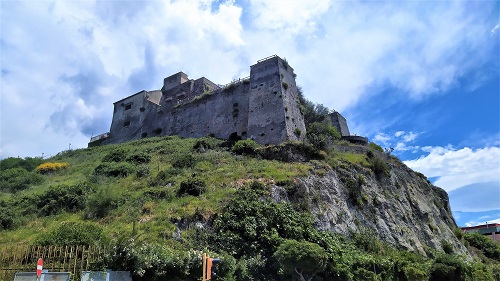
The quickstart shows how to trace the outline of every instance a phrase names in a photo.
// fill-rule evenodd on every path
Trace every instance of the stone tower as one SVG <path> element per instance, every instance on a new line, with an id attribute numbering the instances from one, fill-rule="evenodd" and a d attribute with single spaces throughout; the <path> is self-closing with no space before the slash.
<path id="1" fill-rule="evenodd" d="M 266 144 L 275 144 L 280 143 L 286 140 L 302 140 L 305 136 L 306 131 L 304 121 L 298 107 L 299 101 L 299 95 L 295 80 L 295 75 L 293 70 L 286 61 L 277 56 L 273 56 L 258 61 L 257 64 L 251 66 L 250 79 L 249 108 L 248 127 L 248 131 L 247 135 L 259 143 Z"/>

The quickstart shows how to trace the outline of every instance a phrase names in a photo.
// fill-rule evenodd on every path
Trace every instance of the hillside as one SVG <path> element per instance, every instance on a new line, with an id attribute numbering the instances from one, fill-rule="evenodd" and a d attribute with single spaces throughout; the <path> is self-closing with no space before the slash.
<path id="1" fill-rule="evenodd" d="M 476 249 L 473 254 L 466 246 L 468 240 L 458 231 L 450 210 L 446 192 L 430 183 L 424 176 L 411 170 L 395 157 L 387 154 L 377 145 L 359 146 L 339 141 L 324 151 L 302 143 L 286 143 L 281 145 L 262 147 L 251 141 L 228 142 L 212 138 L 189 139 L 170 136 L 158 138 L 151 138 L 115 145 L 100 146 L 63 152 L 49 159 L 2 159 L 0 206 L 0 248 L 18 244 L 49 245 L 114 245 L 103 267 L 133 271 L 134 276 L 143 280 L 163 280 L 167 275 L 173 280 L 199 280 L 199 251 L 208 251 L 223 258 L 219 280 L 285 280 L 298 275 L 297 267 L 290 266 L 288 246 L 298 244 L 312 251 L 307 251 L 321 266 L 312 270 L 306 265 L 300 271 L 304 279 L 307 274 L 317 280 L 455 280 L 499 280 L 497 262 Z"/>

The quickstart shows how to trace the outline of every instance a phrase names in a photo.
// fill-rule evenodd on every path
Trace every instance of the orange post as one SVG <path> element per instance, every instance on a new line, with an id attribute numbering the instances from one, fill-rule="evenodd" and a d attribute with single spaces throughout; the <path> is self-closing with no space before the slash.
<path id="1" fill-rule="evenodd" d="M 203 272 L 202 281 L 206 281 L 207 280 L 206 277 L 206 270 L 207 266 L 206 261 L 207 258 L 206 253 L 203 253 L 203 258 L 202 256 L 203 262 Z"/>
<path id="2" fill-rule="evenodd" d="M 207 268 L 206 279 L 209 280 L 211 279 L 212 275 L 211 271 L 212 265 L 212 259 L 207 257 Z"/>

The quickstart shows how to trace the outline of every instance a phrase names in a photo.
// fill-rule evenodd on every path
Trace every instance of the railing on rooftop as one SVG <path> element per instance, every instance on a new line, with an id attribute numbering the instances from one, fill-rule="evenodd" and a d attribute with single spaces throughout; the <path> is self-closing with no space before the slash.
<path id="1" fill-rule="evenodd" d="M 108 132 L 95 136 L 91 137 L 90 142 L 98 141 L 99 140 L 109 137 L 109 132 Z"/>
<path id="2" fill-rule="evenodd" d="M 274 55 L 261 59 L 256 62 L 259 63 L 266 60 L 276 57 L 278 57 L 275 53 Z"/>

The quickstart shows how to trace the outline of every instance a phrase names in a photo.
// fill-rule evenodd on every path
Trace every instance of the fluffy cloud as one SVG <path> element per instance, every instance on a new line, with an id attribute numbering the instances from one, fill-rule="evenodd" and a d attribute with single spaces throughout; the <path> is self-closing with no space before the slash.
<path id="1" fill-rule="evenodd" d="M 408 144 L 414 142 L 419 134 L 414 132 L 398 131 L 392 134 L 382 133 L 378 133 L 374 136 L 373 140 L 378 143 L 384 147 L 389 148 L 394 148 L 394 151 L 398 152 L 407 151 L 409 150 L 415 152 L 420 147 L 410 145 Z"/>
<path id="2" fill-rule="evenodd" d="M 85 147 L 91 133 L 98 134 L 110 124 L 112 102 L 144 89 L 159 89 L 164 77 L 181 70 L 196 78 L 204 76 L 220 84 L 248 75 L 250 65 L 262 58 L 274 54 L 286 57 L 298 75 L 298 81 L 308 98 L 342 112 L 365 98 L 382 93 L 386 85 L 398 88 L 413 101 L 446 91 L 454 86 L 458 77 L 477 70 L 489 60 L 495 40 L 491 35 L 498 23 L 497 17 L 491 15 L 496 5 L 492 2 L 418 2 L 314 1 L 241 1 L 189 0 L 178 1 L 2 1 L 0 12 L 2 30 L 0 43 L 1 51 L 1 130 L 0 157 L 38 155 L 43 151 L 47 155 L 61 151 L 70 142 L 76 147 Z M 417 136 L 405 135 L 401 142 L 394 145 L 395 149 L 409 149 L 404 145 Z"/>
<path id="3" fill-rule="evenodd" d="M 479 183 L 494 182 L 500 186 L 500 147 L 489 147 L 478 149 L 472 149 L 467 147 L 460 149 L 454 149 L 450 147 L 426 147 L 422 149 L 430 153 L 415 160 L 404 161 L 409 167 L 424 174 L 428 177 L 436 177 L 437 179 L 434 184 L 443 188 L 448 191 L 472 184 Z"/>

